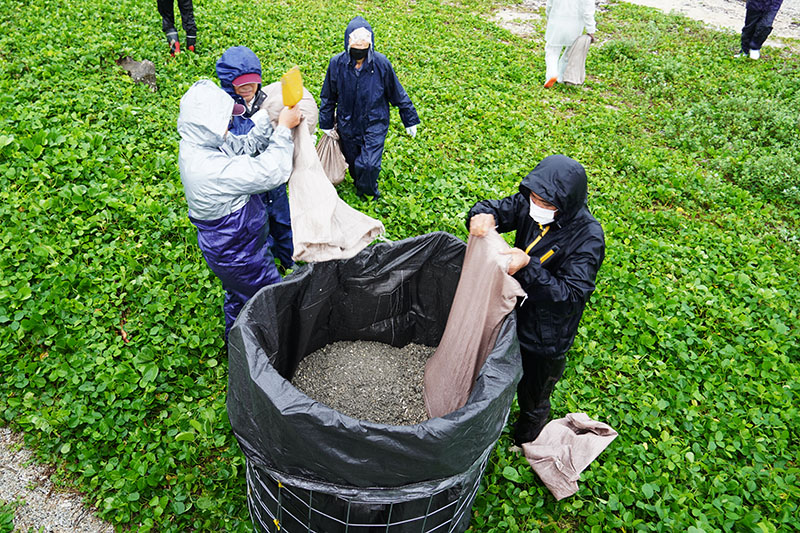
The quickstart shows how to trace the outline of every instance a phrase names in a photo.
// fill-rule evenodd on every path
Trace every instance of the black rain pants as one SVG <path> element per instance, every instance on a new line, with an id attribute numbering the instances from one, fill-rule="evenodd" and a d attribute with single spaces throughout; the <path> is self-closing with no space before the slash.
<path id="1" fill-rule="evenodd" d="M 741 52 L 747 53 L 751 50 L 760 50 L 773 28 L 772 24 L 779 10 L 763 11 L 757 11 L 748 8 L 746 11 L 745 24 L 741 33 Z"/>
<path id="2" fill-rule="evenodd" d="M 194 45 L 196 41 L 197 29 L 194 17 L 192 0 L 177 0 L 183 28 L 186 34 L 186 40 L 187 46 Z M 158 11 L 162 18 L 162 28 L 166 36 L 168 42 L 179 40 L 174 20 L 174 0 L 157 0 Z"/>
<path id="3" fill-rule="evenodd" d="M 514 440 L 517 445 L 534 441 L 548 421 L 551 409 L 550 397 L 557 383 L 563 375 L 566 363 L 566 354 L 550 357 L 543 356 L 527 351 L 521 345 L 521 350 L 523 369 L 523 376 L 517 387 L 517 396 L 520 413 L 514 429 Z"/>

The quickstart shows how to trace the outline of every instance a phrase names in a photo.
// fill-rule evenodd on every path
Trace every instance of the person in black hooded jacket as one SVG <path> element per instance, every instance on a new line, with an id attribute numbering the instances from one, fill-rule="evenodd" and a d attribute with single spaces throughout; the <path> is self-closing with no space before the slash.
<path id="1" fill-rule="evenodd" d="M 517 390 L 520 413 L 514 429 L 514 440 L 517 445 L 535 440 L 547 422 L 550 411 L 550 395 L 564 371 L 567 352 L 573 343 L 584 308 L 595 288 L 595 278 L 605 256 L 605 245 L 602 227 L 589 211 L 587 204 L 587 178 L 583 166 L 565 155 L 552 155 L 542 160 L 521 182 L 518 193 L 499 200 L 481 200 L 469 211 L 467 225 L 471 235 L 481 236 L 494 227 L 501 233 L 516 230 L 515 247 L 508 252 L 511 256 L 508 272 L 518 280 L 528 296 L 517 305 L 518 333 L 523 365 L 523 375 Z"/>

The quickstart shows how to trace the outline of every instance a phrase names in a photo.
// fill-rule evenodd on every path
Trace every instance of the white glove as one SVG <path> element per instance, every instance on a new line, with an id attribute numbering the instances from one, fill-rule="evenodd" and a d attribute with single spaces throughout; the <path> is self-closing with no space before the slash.
<path id="1" fill-rule="evenodd" d="M 333 136 L 333 129 L 321 129 L 321 130 L 324 134 L 329 136 Z"/>
<path id="2" fill-rule="evenodd" d="M 407 134 L 411 136 L 412 138 L 415 137 L 417 130 L 417 125 L 415 125 L 413 126 L 407 127 L 406 130 Z"/>

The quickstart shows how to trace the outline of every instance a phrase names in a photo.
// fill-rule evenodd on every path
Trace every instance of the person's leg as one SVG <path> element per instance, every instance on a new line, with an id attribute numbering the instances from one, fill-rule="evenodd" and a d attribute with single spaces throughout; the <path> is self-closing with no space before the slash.
<path id="1" fill-rule="evenodd" d="M 226 338 L 231 327 L 245 303 L 263 287 L 280 282 L 282 278 L 278 272 L 272 255 L 265 245 L 257 257 L 253 257 L 251 261 L 245 264 L 219 264 L 206 260 L 212 270 L 222 282 L 226 294 L 224 307 L 226 326 L 225 334 Z"/>
<path id="2" fill-rule="evenodd" d="M 359 189 L 359 184 L 361 183 L 360 168 L 356 166 L 356 161 L 360 155 L 362 150 L 362 145 L 355 139 L 340 137 L 340 147 L 348 165 L 348 170 L 350 175 L 353 180 L 358 195 L 361 196 L 368 193 Z"/>
<path id="3" fill-rule="evenodd" d="M 292 259 L 293 251 L 293 244 L 289 201 L 285 185 L 282 185 L 267 192 L 266 197 L 267 210 L 269 221 L 269 245 L 272 252 L 277 259 L 279 259 L 283 268 L 292 268 L 294 263 Z"/>
<path id="4" fill-rule="evenodd" d="M 548 421 L 551 408 L 550 397 L 557 383 L 562 376 L 566 365 L 566 355 L 554 357 L 540 357 L 535 354 L 527 353 L 523 350 L 522 356 L 523 368 L 523 376 L 517 388 L 517 395 L 520 412 L 519 417 L 514 429 L 514 440 L 517 445 L 535 440 Z"/>
<path id="5" fill-rule="evenodd" d="M 554 45 L 545 45 L 545 54 L 546 72 L 545 81 L 546 79 L 545 87 L 550 87 L 557 80 L 559 72 L 559 62 L 563 47 Z"/>
<path id="6" fill-rule="evenodd" d="M 746 9 L 745 22 L 741 32 L 741 46 L 740 53 L 747 54 L 750 50 L 750 44 L 759 21 L 762 15 L 762 12 L 749 9 Z"/>
<path id="7" fill-rule="evenodd" d="M 768 12 L 762 12 L 755 24 L 755 28 L 752 34 L 751 39 L 749 44 L 750 50 L 760 50 L 766 40 L 771 33 L 773 28 L 773 22 L 779 10 L 773 10 Z"/>
<path id="8" fill-rule="evenodd" d="M 384 148 L 385 136 L 369 134 L 365 137 L 365 142 L 361 149 L 361 151 L 354 163 L 358 177 L 356 184 L 356 188 L 363 194 L 371 195 L 376 199 L 380 196 L 378 185 L 378 180 L 381 168 L 382 154 Z"/>
<path id="9" fill-rule="evenodd" d="M 259 195 L 253 195 L 248 202 L 240 211 L 235 213 L 238 218 L 237 224 L 226 227 L 222 232 L 198 233 L 198 240 L 207 264 L 214 273 L 221 281 L 226 293 L 224 308 L 226 320 L 226 335 L 245 303 L 263 287 L 281 281 L 274 259 L 266 243 L 268 229 L 267 212 Z M 230 240 L 230 230 L 235 228 L 237 233 L 236 240 Z"/>
<path id="10" fill-rule="evenodd" d="M 193 12 L 193 5 L 192 0 L 178 0 L 178 4 L 181 15 L 182 26 L 186 34 L 186 42 L 187 48 L 191 51 L 195 51 L 196 38 L 197 34 L 197 29 Z"/>
<path id="11" fill-rule="evenodd" d="M 157 0 L 158 11 L 162 18 L 162 30 L 164 31 L 167 42 L 170 48 L 170 52 L 173 56 L 180 51 L 178 33 L 174 24 L 174 0 Z"/>
<path id="12" fill-rule="evenodd" d="M 246 299 L 242 299 L 238 294 L 226 291 L 223 307 L 225 322 L 224 338 L 227 342 L 230 330 L 234 323 L 239 313 L 246 302 Z"/>

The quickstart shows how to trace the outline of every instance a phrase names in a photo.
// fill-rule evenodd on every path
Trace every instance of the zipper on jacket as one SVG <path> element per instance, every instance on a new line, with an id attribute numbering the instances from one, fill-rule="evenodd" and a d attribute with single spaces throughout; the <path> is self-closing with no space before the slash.
<path id="1" fill-rule="evenodd" d="M 542 233 L 531 242 L 526 249 L 525 252 L 527 255 L 537 243 L 546 235 L 550 228 L 550 226 L 543 227 L 540 223 L 538 228 L 542 229 Z"/>

